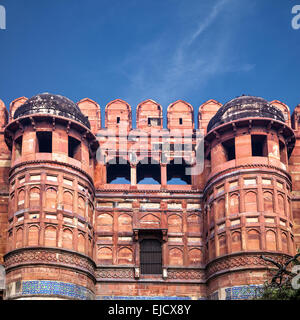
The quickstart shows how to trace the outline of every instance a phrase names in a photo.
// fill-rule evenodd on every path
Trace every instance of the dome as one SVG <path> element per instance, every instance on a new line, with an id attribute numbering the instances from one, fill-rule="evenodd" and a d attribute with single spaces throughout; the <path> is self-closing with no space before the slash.
<path id="1" fill-rule="evenodd" d="M 283 112 L 277 108 L 273 106 L 266 100 L 260 97 L 248 96 L 244 95 L 231 100 L 221 107 L 215 115 L 210 121 L 207 128 L 207 132 L 218 126 L 228 122 L 243 118 L 270 118 L 274 119 L 278 121 L 285 122 Z"/>
<path id="2" fill-rule="evenodd" d="M 77 121 L 81 123 L 86 127 L 90 128 L 90 124 L 88 118 L 84 116 L 78 106 L 74 102 L 67 98 L 60 95 L 55 95 L 47 93 L 43 93 L 33 97 L 28 100 L 15 111 L 14 115 L 14 119 L 28 115 L 33 114 L 45 114 L 61 116 L 67 118 Z"/>

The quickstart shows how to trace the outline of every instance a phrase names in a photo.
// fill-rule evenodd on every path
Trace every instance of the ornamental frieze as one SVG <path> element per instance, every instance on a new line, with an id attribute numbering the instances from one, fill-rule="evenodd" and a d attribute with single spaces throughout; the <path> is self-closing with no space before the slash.
<path id="1" fill-rule="evenodd" d="M 42 249 L 34 250 L 36 249 L 28 250 L 24 250 L 11 253 L 5 257 L 5 267 L 7 271 L 12 268 L 17 266 L 21 264 L 23 265 L 38 264 L 56 264 L 62 266 L 79 269 L 79 270 L 90 274 L 94 279 L 94 268 L 92 263 L 87 258 L 72 253 L 53 250 Z"/>
<path id="2" fill-rule="evenodd" d="M 207 269 L 207 278 L 208 278 L 217 273 L 224 271 L 224 272 L 228 270 L 232 271 L 232 269 L 246 267 L 255 267 L 259 266 L 264 267 L 270 267 L 272 263 L 265 261 L 261 258 L 261 254 L 254 254 L 250 255 L 246 255 L 232 256 L 228 256 L 217 260 L 210 263 Z M 272 259 L 276 260 L 277 262 L 282 263 L 286 260 L 287 256 L 285 255 L 275 255 L 266 253 L 265 256 L 272 256 Z"/>
<path id="3" fill-rule="evenodd" d="M 96 271 L 95 273 L 97 280 L 106 279 L 134 279 L 134 270 L 130 268 L 122 269 L 124 268 L 120 269 L 108 268 L 110 269 L 101 269 Z"/>
<path id="4" fill-rule="evenodd" d="M 203 271 L 199 270 L 172 270 L 168 269 L 168 279 L 181 280 L 205 280 L 205 275 Z"/>

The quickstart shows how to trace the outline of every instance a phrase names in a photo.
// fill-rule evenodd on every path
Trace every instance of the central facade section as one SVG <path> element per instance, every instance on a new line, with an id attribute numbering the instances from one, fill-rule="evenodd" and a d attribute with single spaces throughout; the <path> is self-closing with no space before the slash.
<path id="1" fill-rule="evenodd" d="M 236 295 L 250 297 L 267 279 L 270 266 L 259 257 L 264 254 L 280 261 L 294 254 L 299 241 L 294 239 L 294 223 L 300 221 L 293 216 L 292 182 L 289 169 L 296 140 L 288 108 L 278 102 L 272 104 L 261 98 L 244 96 L 231 100 L 223 106 L 212 99 L 199 108 L 197 130 L 194 119 L 194 111 L 191 105 L 180 100 L 169 105 L 167 112 L 167 127 L 163 128 L 162 106 L 151 100 L 144 101 L 136 107 L 136 128 L 132 128 L 132 108 L 123 100 L 113 100 L 105 108 L 105 127 L 101 127 L 101 114 L 99 105 L 90 99 L 84 99 L 76 104 L 62 96 L 43 94 L 12 103 L 3 131 L 11 162 L 6 172 L 8 189 L 7 238 L 4 255 L 6 279 L 5 299 L 24 299 L 48 297 L 62 299 L 129 299 L 133 298 L 230 299 Z"/>

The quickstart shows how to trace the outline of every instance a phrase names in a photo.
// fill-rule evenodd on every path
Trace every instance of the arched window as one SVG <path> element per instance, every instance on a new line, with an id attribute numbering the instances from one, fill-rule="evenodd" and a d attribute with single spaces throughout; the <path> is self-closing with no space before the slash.
<path id="1" fill-rule="evenodd" d="M 143 274 L 161 274 L 162 272 L 162 249 L 160 241 L 159 241 L 155 239 L 145 239 L 141 241 L 140 246 L 140 251 L 141 273 Z"/>

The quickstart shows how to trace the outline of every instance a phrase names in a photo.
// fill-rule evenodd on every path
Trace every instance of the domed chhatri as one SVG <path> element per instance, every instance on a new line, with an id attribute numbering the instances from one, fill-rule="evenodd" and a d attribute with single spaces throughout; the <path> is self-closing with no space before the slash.
<path id="1" fill-rule="evenodd" d="M 208 132 L 218 126 L 228 122 L 243 118 L 253 117 L 264 118 L 271 118 L 280 121 L 285 122 L 283 113 L 277 108 L 273 106 L 266 100 L 260 97 L 257 97 L 244 95 L 231 100 L 221 107 L 215 115 L 210 121 L 207 128 Z"/>
<path id="2" fill-rule="evenodd" d="M 14 115 L 14 119 L 16 119 L 27 115 L 40 113 L 60 116 L 72 119 L 78 121 L 90 129 L 90 124 L 88 118 L 84 116 L 78 106 L 74 102 L 67 98 L 63 96 L 59 95 L 55 95 L 47 93 L 43 93 L 33 97 L 28 100 L 15 111 Z"/>

